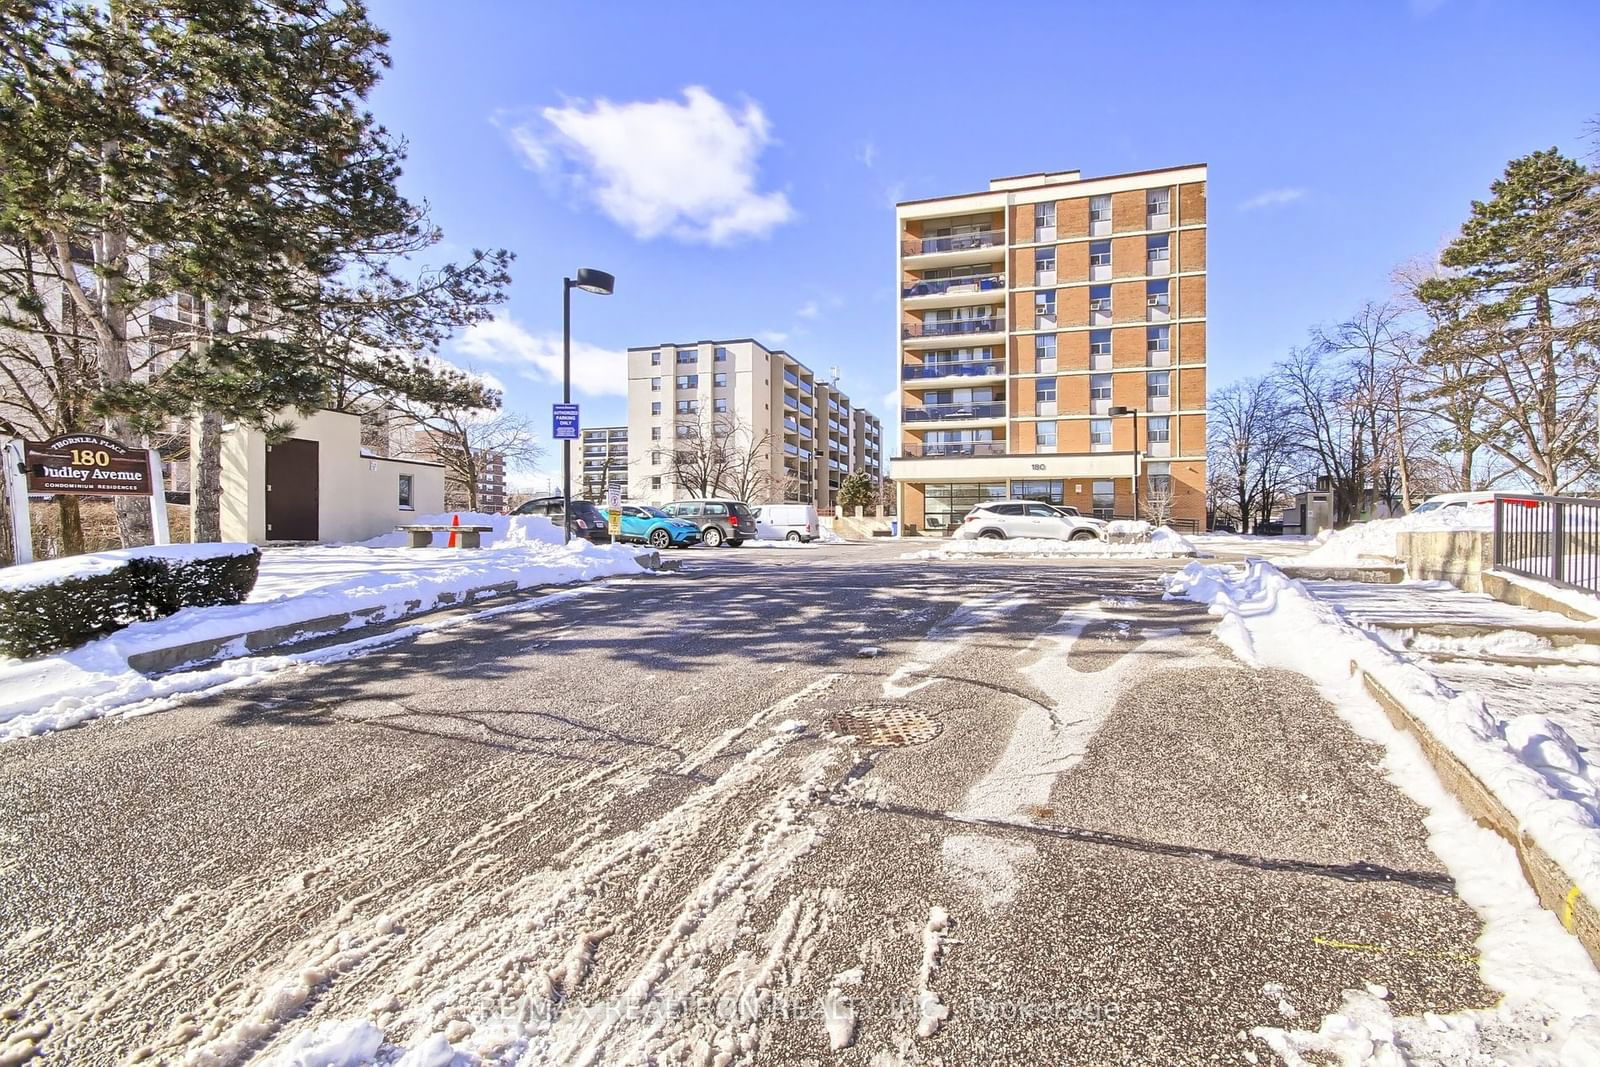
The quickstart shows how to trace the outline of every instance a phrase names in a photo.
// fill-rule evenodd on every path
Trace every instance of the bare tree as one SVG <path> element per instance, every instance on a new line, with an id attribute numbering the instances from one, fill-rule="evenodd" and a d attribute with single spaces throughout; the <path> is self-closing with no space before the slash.
<path id="1" fill-rule="evenodd" d="M 1406 458 L 1403 440 L 1403 419 L 1397 366 L 1401 352 L 1414 346 L 1405 326 L 1403 308 L 1394 302 L 1368 302 L 1354 315 L 1332 327 L 1313 330 L 1314 342 L 1323 353 L 1341 358 L 1339 380 L 1340 402 L 1347 408 L 1351 432 L 1364 436 L 1349 453 L 1352 463 L 1359 464 L 1359 506 L 1364 506 L 1369 492 L 1392 511 L 1403 502 L 1408 511 Z"/>
<path id="2" fill-rule="evenodd" d="M 727 495 L 743 501 L 758 501 L 780 488 L 772 475 L 771 433 L 756 433 L 746 424 L 727 413 L 720 413 L 708 423 L 698 421 L 679 423 L 669 461 L 670 477 L 680 491 L 692 496 Z"/>
<path id="3" fill-rule="evenodd" d="M 1239 381 L 1217 391 L 1211 395 L 1208 428 L 1208 489 L 1215 513 L 1236 519 L 1243 533 L 1270 519 L 1272 512 L 1289 487 L 1300 478 L 1299 450 L 1294 439 L 1295 428 L 1285 403 L 1282 385 L 1274 376 Z"/>
<path id="4" fill-rule="evenodd" d="M 1170 475 L 1150 476 L 1144 493 L 1141 498 L 1142 517 L 1154 526 L 1167 526 L 1171 523 L 1174 499 L 1173 481 Z"/>
<path id="5" fill-rule="evenodd" d="M 396 450 L 400 455 L 428 459 L 444 465 L 447 506 L 479 511 L 479 487 L 490 464 L 497 459 L 506 463 L 531 464 L 546 453 L 536 434 L 533 421 L 520 414 L 501 410 L 440 408 L 408 413 L 414 424 L 409 440 Z"/>

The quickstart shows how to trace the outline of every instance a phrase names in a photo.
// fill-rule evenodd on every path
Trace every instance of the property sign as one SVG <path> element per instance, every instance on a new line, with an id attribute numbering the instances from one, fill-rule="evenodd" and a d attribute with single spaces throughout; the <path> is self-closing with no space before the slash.
<path id="1" fill-rule="evenodd" d="M 45 442 L 24 442 L 28 493 L 133 496 L 149 496 L 154 492 L 149 451 L 143 448 L 131 448 L 104 436 L 86 433 L 57 435 Z"/>
<path id="2" fill-rule="evenodd" d="M 553 405 L 553 440 L 577 440 L 579 436 L 579 405 L 573 404 L 558 403 Z"/>
<path id="3" fill-rule="evenodd" d="M 606 498 L 608 508 L 615 509 L 620 507 L 621 501 L 621 486 L 617 483 L 613 482 L 608 485 Z"/>

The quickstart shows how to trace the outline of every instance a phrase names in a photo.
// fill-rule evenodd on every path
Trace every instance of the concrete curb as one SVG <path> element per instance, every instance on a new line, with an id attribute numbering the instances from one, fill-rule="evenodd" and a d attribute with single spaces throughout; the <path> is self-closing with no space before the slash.
<path id="1" fill-rule="evenodd" d="M 1399 584 L 1405 580 L 1406 570 L 1403 566 L 1378 564 L 1319 566 L 1315 564 L 1273 564 L 1286 576 L 1294 579 L 1315 581 L 1320 580 L 1350 581 L 1368 584 Z"/>
<path id="2" fill-rule="evenodd" d="M 379 607 L 337 613 L 317 618 L 149 650 L 130 655 L 127 662 L 131 668 L 145 675 L 158 675 L 185 667 L 192 667 L 244 654 L 258 652 L 351 631 L 364 631 L 369 627 L 525 591 L 548 591 L 551 586 L 523 587 L 514 580 L 470 588 L 462 593 L 443 593 L 425 607 L 421 600 L 407 600 L 397 608 Z M 665 570 L 659 552 L 651 550 L 637 554 L 636 560 L 649 571 Z"/>
<path id="3" fill-rule="evenodd" d="M 1376 700 L 1396 728 L 1413 736 L 1446 788 L 1479 824 L 1498 833 L 1516 851 L 1524 876 L 1543 906 L 1552 912 L 1579 941 L 1594 962 L 1600 966 L 1600 912 L 1581 892 L 1557 862 L 1524 831 L 1504 803 L 1424 726 L 1387 688 L 1353 662 L 1351 671 L 1359 676 L 1367 692 Z"/>

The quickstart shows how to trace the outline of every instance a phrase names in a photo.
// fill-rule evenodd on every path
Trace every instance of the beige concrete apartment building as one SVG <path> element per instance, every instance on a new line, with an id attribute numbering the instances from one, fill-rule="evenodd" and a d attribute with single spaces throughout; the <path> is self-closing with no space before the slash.
<path id="1" fill-rule="evenodd" d="M 628 456 L 628 429 L 625 425 L 581 429 L 579 484 L 576 491 L 581 498 L 598 503 L 605 502 L 609 485 L 618 484 L 623 501 L 630 500 L 631 478 Z"/>
<path id="2" fill-rule="evenodd" d="M 1075 171 L 994 179 L 986 191 L 902 203 L 896 206 L 900 338 L 896 371 L 902 386 L 901 439 L 893 467 L 902 521 L 928 533 L 947 532 L 978 502 L 1009 496 L 1038 498 L 1104 517 L 1132 517 L 1135 478 L 1146 518 L 1157 501 L 1179 526 L 1204 523 L 1206 408 L 1206 166 L 1187 166 L 1087 179 Z"/>
<path id="3" fill-rule="evenodd" d="M 842 479 L 860 469 L 878 482 L 884 470 L 880 419 L 852 403 L 830 378 L 821 378 L 793 357 L 748 338 L 642 346 L 628 350 L 628 406 L 629 484 L 633 498 L 659 504 L 687 494 L 673 481 L 673 448 L 678 440 L 723 438 L 735 452 L 757 455 L 766 469 L 766 488 L 753 503 L 786 502 L 815 503 L 820 509 L 833 506 Z"/>

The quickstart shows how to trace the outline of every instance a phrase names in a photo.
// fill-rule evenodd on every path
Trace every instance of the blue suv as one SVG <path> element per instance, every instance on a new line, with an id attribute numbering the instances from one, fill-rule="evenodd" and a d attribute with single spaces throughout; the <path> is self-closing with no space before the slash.
<path id="1" fill-rule="evenodd" d="M 621 505 L 621 541 L 646 543 L 657 549 L 672 547 L 686 547 L 701 542 L 700 528 L 693 523 L 673 518 L 661 509 L 645 505 Z M 601 514 L 609 521 L 609 511 L 602 509 Z"/>

